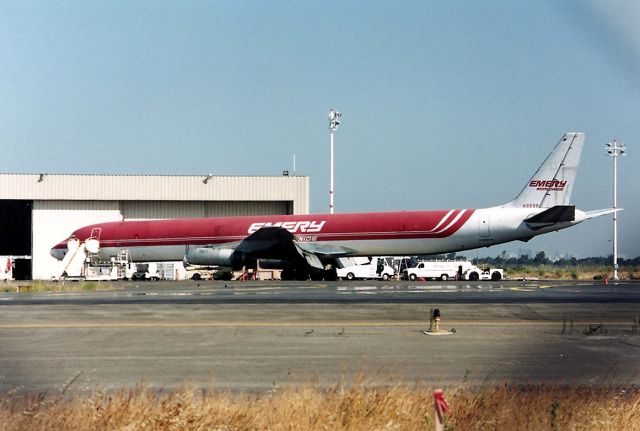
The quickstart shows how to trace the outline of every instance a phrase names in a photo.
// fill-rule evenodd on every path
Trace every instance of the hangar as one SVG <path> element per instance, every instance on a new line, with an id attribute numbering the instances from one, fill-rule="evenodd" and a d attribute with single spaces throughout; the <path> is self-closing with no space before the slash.
<path id="1" fill-rule="evenodd" d="M 309 181 L 307 176 L 290 176 L 285 173 L 281 176 L 224 176 L 202 175 L 169 176 L 149 175 L 79 175 L 57 174 L 0 174 L 0 256 L 10 256 L 13 261 L 13 279 L 49 279 L 60 272 L 60 263 L 49 254 L 49 249 L 79 227 L 100 222 L 131 220 L 208 217 L 242 215 L 307 214 L 309 210 Z"/>

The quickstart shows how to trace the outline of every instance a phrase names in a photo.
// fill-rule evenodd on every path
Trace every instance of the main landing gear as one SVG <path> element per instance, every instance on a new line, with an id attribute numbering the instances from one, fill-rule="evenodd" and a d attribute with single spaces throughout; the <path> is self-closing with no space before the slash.
<path id="1" fill-rule="evenodd" d="M 287 281 L 292 280 L 305 281 L 310 279 L 314 281 L 335 281 L 337 277 L 335 268 L 332 268 L 324 270 L 318 270 L 314 268 L 310 268 L 307 266 L 299 265 L 297 266 L 290 266 L 282 270 L 281 275 L 281 279 Z"/>

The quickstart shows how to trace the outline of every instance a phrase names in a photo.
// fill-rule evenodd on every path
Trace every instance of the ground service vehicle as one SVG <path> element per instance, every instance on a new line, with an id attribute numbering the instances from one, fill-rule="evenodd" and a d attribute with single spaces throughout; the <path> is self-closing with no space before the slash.
<path id="1" fill-rule="evenodd" d="M 395 275 L 395 270 L 387 264 L 384 258 L 380 257 L 374 257 L 368 262 L 344 267 L 336 269 L 338 278 L 350 280 L 359 279 L 380 279 L 387 280 Z"/>
<path id="2" fill-rule="evenodd" d="M 163 277 L 157 272 L 157 263 L 146 263 L 142 264 L 136 264 L 136 271 L 131 276 L 131 280 L 135 281 L 140 280 L 145 280 L 158 281 Z"/>
<path id="3" fill-rule="evenodd" d="M 218 267 L 196 266 L 188 266 L 184 268 L 186 269 L 185 279 L 188 279 L 196 281 L 203 280 L 210 280 L 214 279 L 214 274 Z"/>
<path id="4" fill-rule="evenodd" d="M 504 273 L 503 269 L 491 268 L 486 268 L 482 269 L 474 266 L 473 268 L 469 269 L 463 273 L 462 279 L 465 280 L 475 281 L 480 280 L 487 280 L 498 281 L 504 278 Z"/>
<path id="5" fill-rule="evenodd" d="M 403 272 L 403 278 L 414 281 L 420 278 L 425 279 L 436 279 L 445 280 L 459 278 L 461 275 L 475 267 L 471 262 L 467 261 L 443 260 L 434 260 L 432 261 L 421 261 L 414 267 L 405 269 Z"/>

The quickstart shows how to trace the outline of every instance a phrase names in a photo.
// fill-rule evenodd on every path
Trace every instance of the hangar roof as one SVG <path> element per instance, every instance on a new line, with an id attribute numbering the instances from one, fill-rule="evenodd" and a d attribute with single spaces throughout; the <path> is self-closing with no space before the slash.
<path id="1" fill-rule="evenodd" d="M 308 213 L 308 200 L 309 178 L 305 176 L 225 176 L 191 175 L 178 176 L 170 175 L 103 175 L 51 174 L 0 174 L 0 199 L 31 200 L 53 200 L 158 201 L 294 201 L 297 213 Z"/>

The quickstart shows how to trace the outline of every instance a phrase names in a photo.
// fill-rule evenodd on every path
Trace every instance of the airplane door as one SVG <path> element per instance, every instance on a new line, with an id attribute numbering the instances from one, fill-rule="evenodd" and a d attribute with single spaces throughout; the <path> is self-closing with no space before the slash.
<path id="1" fill-rule="evenodd" d="M 91 231 L 90 238 L 99 240 L 100 239 L 101 229 L 102 228 L 93 228 Z"/>
<path id="2" fill-rule="evenodd" d="M 490 229 L 490 218 L 489 214 L 485 214 L 487 215 L 481 215 L 481 216 L 479 220 L 479 235 L 481 238 L 485 238 L 490 237 L 491 234 Z"/>

